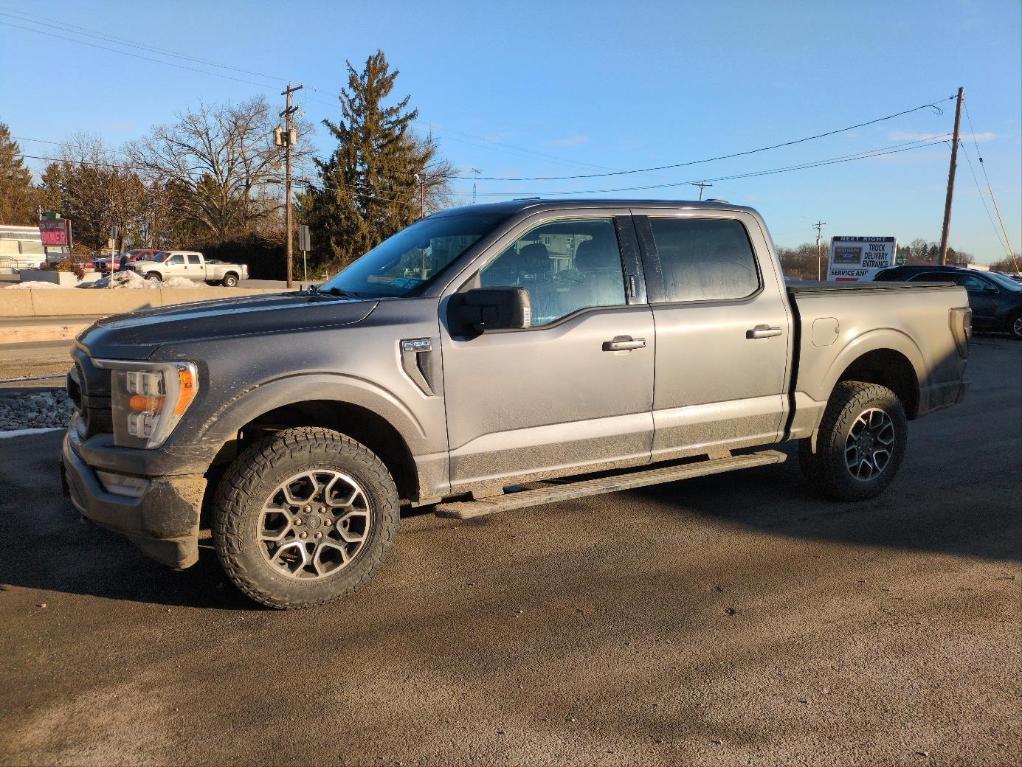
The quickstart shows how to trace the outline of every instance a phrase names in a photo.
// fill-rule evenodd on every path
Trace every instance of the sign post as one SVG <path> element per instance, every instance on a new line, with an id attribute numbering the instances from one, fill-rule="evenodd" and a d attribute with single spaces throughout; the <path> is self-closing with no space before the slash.
<path id="1" fill-rule="evenodd" d="M 896 250 L 896 238 L 892 236 L 833 236 L 831 242 L 828 275 L 828 280 L 848 282 L 870 282 L 877 272 L 894 265 Z"/>
<path id="2" fill-rule="evenodd" d="M 299 248 L 302 252 L 303 258 L 303 280 L 308 282 L 307 263 L 307 251 L 311 249 L 310 231 L 308 225 L 300 225 L 298 233 L 299 244 Z"/>

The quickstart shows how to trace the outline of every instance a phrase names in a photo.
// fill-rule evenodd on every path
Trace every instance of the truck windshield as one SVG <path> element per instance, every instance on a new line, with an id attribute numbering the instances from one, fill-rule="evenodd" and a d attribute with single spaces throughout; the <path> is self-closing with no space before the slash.
<path id="1" fill-rule="evenodd" d="M 150 259 L 154 262 L 164 262 L 170 255 L 170 253 L 166 251 L 162 251 L 154 254 Z"/>
<path id="2" fill-rule="evenodd" d="M 463 213 L 426 218 L 398 232 L 354 262 L 318 289 L 324 292 L 336 292 L 361 297 L 401 297 L 415 295 L 457 258 L 496 227 L 507 215 L 499 214 Z"/>

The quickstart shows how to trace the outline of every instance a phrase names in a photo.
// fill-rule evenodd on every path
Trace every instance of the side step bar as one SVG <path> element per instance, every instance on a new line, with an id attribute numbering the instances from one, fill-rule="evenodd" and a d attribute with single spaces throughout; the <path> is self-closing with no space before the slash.
<path id="1" fill-rule="evenodd" d="M 677 464 L 589 479 L 558 483 L 481 499 L 440 503 L 435 508 L 436 516 L 466 520 L 510 510 L 675 481 L 759 466 L 781 463 L 786 460 L 786 454 L 774 449 L 754 453 L 681 464 Z"/>

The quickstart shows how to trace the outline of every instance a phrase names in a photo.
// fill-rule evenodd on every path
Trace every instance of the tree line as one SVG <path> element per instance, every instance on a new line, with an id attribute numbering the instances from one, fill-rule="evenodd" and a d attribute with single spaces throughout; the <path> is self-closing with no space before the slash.
<path id="1" fill-rule="evenodd" d="M 99 137 L 80 134 L 66 139 L 34 184 L 21 149 L 7 125 L 0 123 L 0 223 L 34 225 L 41 211 L 55 211 L 72 221 L 76 252 L 82 256 L 106 248 L 113 226 L 118 231 L 118 247 L 197 248 L 212 256 L 246 261 L 254 277 L 279 278 L 285 274 L 284 153 L 274 142 L 274 128 L 280 123 L 274 110 L 262 96 L 239 103 L 206 104 L 184 111 L 173 123 L 154 126 L 146 136 L 115 149 Z M 310 140 L 312 125 L 300 119 L 296 123 L 299 139 L 292 152 L 297 220 L 312 227 L 313 248 L 309 261 L 316 274 L 336 271 L 420 216 L 447 206 L 452 165 L 441 157 L 432 136 L 417 136 L 412 126 L 419 113 L 410 106 L 410 97 L 391 98 L 399 72 L 391 68 L 382 52 L 376 51 L 359 71 L 346 62 L 347 83 L 339 92 L 340 115 L 322 122 L 337 144 L 328 158 L 315 158 Z"/>

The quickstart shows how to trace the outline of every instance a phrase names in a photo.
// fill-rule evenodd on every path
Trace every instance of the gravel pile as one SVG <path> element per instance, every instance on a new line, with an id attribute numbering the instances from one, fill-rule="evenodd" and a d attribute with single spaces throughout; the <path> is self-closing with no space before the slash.
<path id="1" fill-rule="evenodd" d="M 8 431 L 35 428 L 63 427 L 67 425 L 74 411 L 73 405 L 64 390 L 55 390 L 0 398 L 0 431 Z"/>

